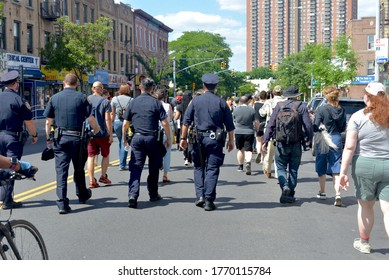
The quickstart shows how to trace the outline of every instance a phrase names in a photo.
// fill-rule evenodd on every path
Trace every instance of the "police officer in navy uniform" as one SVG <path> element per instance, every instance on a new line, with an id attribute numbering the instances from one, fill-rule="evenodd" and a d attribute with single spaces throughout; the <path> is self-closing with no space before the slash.
<path id="1" fill-rule="evenodd" d="M 23 123 L 31 135 L 33 144 L 37 143 L 38 137 L 33 120 L 32 121 L 33 116 L 30 105 L 18 94 L 19 86 L 19 72 L 14 70 L 3 74 L 0 81 L 5 88 L 0 94 L 0 154 L 4 156 L 14 157 L 14 161 L 20 160 L 23 153 L 23 144 L 21 140 L 23 128 Z M 2 195 L 0 198 L 3 202 L 2 208 L 5 209 L 22 207 L 22 203 L 14 201 L 12 196 L 14 184 L 12 182 Z"/>
<path id="2" fill-rule="evenodd" d="M 217 132 L 225 129 L 228 133 L 228 139 L 227 148 L 230 153 L 234 148 L 234 126 L 231 112 L 225 100 L 216 95 L 219 78 L 216 74 L 204 74 L 202 77 L 203 87 L 205 92 L 193 99 L 186 111 L 183 123 L 180 141 L 180 145 L 184 150 L 188 145 L 187 141 L 188 133 L 188 127 L 193 122 L 195 127 L 197 143 L 193 144 L 194 177 L 196 197 L 195 205 L 199 207 L 204 207 L 204 210 L 211 211 L 217 209 L 214 203 L 216 196 L 216 187 L 220 171 L 220 167 L 224 161 L 224 156 L 223 149 L 225 141 L 218 139 Z"/>
<path id="3" fill-rule="evenodd" d="M 92 106 L 87 100 L 86 95 L 81 92 L 76 91 L 78 84 L 78 78 L 73 74 L 67 74 L 63 82 L 64 90 L 53 95 L 47 105 L 44 115 L 47 118 L 46 123 L 46 129 L 47 145 L 53 145 L 55 156 L 55 164 L 57 179 L 57 186 L 56 191 L 58 199 L 57 202 L 60 214 L 66 214 L 71 211 L 67 194 L 67 184 L 70 161 L 72 161 L 74 169 L 74 175 L 73 179 L 76 186 L 76 192 L 80 204 L 84 204 L 92 195 L 91 190 L 86 188 L 85 175 L 84 169 L 87 156 L 86 147 L 81 138 L 83 123 L 87 118 L 95 134 L 99 132 L 99 127 L 95 119 L 91 113 Z M 52 143 L 50 133 L 53 120 L 57 128 L 54 143 Z"/>
<path id="4" fill-rule="evenodd" d="M 123 116 L 124 120 L 122 133 L 124 145 L 128 146 L 126 138 L 130 124 L 133 128 L 133 137 L 131 143 L 131 156 L 129 164 L 130 177 L 129 182 L 129 196 L 128 208 L 137 208 L 137 201 L 139 196 L 140 180 L 145 161 L 147 155 L 149 158 L 149 175 L 147 179 L 147 187 L 149 195 L 149 201 L 154 202 L 163 199 L 158 192 L 159 171 L 162 164 L 163 157 L 166 152 L 162 142 L 158 142 L 159 122 L 160 120 L 167 137 L 166 148 L 169 148 L 171 142 L 170 127 L 165 110 L 161 102 L 152 95 L 155 85 L 153 80 L 147 77 L 142 80 L 140 86 L 141 94 L 135 98 L 129 104 Z"/>

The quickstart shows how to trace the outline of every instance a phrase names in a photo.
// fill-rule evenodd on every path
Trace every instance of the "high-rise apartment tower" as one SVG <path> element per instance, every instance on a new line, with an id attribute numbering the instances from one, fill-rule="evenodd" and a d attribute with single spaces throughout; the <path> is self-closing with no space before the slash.
<path id="1" fill-rule="evenodd" d="M 346 33 L 346 27 L 349 20 L 357 18 L 357 12 L 358 0 L 247 0 L 247 45 L 246 64 L 247 72 L 257 67 L 267 66 L 280 59 L 284 58 L 289 54 L 301 51 L 306 43 L 321 43 L 331 46 L 333 42 L 338 36 Z"/>

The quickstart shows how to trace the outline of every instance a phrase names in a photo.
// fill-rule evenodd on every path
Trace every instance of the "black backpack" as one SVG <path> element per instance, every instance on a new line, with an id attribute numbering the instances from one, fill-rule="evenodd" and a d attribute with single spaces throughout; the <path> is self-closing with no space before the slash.
<path id="1" fill-rule="evenodd" d="M 276 117 L 276 141 L 286 144 L 293 144 L 301 141 L 302 128 L 302 124 L 300 115 L 297 108 L 301 105 L 302 101 L 286 101 L 278 103 L 280 110 Z"/>

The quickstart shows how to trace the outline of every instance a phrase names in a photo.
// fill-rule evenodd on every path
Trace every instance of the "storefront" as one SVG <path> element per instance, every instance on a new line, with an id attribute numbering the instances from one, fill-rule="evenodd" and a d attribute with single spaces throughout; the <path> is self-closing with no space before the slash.
<path id="1" fill-rule="evenodd" d="M 10 53 L 4 53 L 2 59 L 3 72 L 15 70 L 19 71 L 20 81 L 19 93 L 30 105 L 34 114 L 34 118 L 39 118 L 43 113 L 45 105 L 45 83 L 43 80 L 45 77 L 44 73 L 40 71 L 40 58 L 34 56 Z"/>

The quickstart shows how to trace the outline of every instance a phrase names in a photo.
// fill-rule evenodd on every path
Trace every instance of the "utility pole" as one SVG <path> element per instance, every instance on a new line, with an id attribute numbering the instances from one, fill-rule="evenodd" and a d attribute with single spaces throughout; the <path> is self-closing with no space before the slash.
<path id="1" fill-rule="evenodd" d="M 375 43 L 380 41 L 380 0 L 376 0 L 376 26 Z M 375 52 L 375 73 L 374 71 L 375 81 L 378 82 L 379 80 L 379 65 L 377 62 L 376 58 L 377 54 L 377 49 Z"/>
<path id="2" fill-rule="evenodd" d="M 173 96 L 176 97 L 176 57 L 173 57 Z"/>

